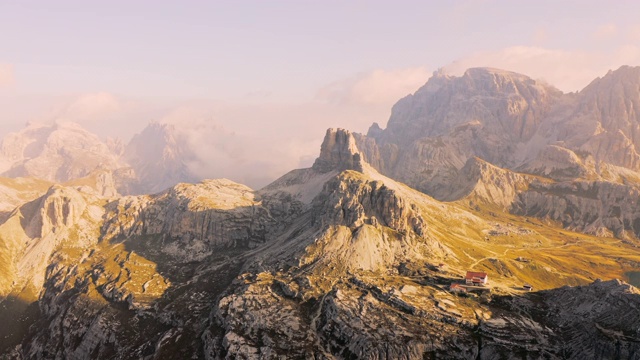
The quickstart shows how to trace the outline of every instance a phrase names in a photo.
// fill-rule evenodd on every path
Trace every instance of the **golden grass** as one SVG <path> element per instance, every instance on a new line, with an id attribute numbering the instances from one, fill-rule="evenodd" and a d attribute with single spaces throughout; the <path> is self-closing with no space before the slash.
<path id="1" fill-rule="evenodd" d="M 526 283 L 532 284 L 535 289 L 546 289 L 569 285 L 587 284 L 596 279 L 627 279 L 626 273 L 635 270 L 630 264 L 640 263 L 640 249 L 618 239 L 596 237 L 557 228 L 555 224 L 547 225 L 540 221 L 504 213 L 499 213 L 492 209 L 488 211 L 482 209 L 474 212 L 486 221 L 510 224 L 512 228 L 528 230 L 530 234 L 512 234 L 486 237 L 482 239 L 471 237 L 464 239 L 457 237 L 448 237 L 444 240 L 454 251 L 459 259 L 458 270 L 477 270 L 489 272 L 492 284 L 510 288 L 519 287 Z M 518 261 L 519 256 L 526 261 Z"/>

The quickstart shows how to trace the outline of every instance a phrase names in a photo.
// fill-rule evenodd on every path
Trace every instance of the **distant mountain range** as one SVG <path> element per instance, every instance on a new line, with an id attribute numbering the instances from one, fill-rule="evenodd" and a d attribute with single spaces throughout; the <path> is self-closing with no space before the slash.
<path id="1" fill-rule="evenodd" d="M 224 179 L 194 182 L 187 165 L 194 154 L 170 126 L 152 123 L 126 145 L 114 140 L 104 141 L 73 124 L 29 127 L 4 139 L 1 146 L 0 223 L 0 355 L 13 359 L 525 359 L 640 359 L 640 291 L 635 287 L 640 269 L 640 167 L 635 141 L 639 141 L 640 68 L 624 67 L 595 80 L 580 93 L 564 94 L 551 86 L 508 71 L 480 68 L 455 78 L 438 72 L 417 92 L 397 102 L 385 130 L 374 124 L 365 136 L 342 129 L 327 129 L 318 157 L 310 168 L 293 170 L 259 191 Z M 466 272 L 484 273 L 489 286 L 467 286 Z"/>
<path id="2" fill-rule="evenodd" d="M 531 79 L 523 75 L 501 70 L 482 68 L 470 69 L 459 78 L 437 73 L 417 92 L 402 99 L 394 106 L 386 130 L 374 124 L 359 145 L 372 165 L 385 173 L 438 198 L 448 196 L 446 185 L 455 177 L 469 159 L 476 157 L 502 168 L 543 176 L 559 181 L 577 179 L 601 180 L 623 182 L 630 177 L 637 180 L 640 167 L 640 112 L 640 69 L 626 66 L 595 80 L 579 93 L 564 94 L 551 86 Z"/>
<path id="3" fill-rule="evenodd" d="M 7 177 L 31 177 L 54 182 L 62 183 L 86 177 L 97 171 L 107 171 L 112 173 L 114 190 L 123 195 L 159 192 L 180 182 L 191 182 L 197 179 L 190 173 L 185 163 L 192 157 L 187 146 L 178 139 L 174 126 L 152 122 L 125 146 L 120 141 L 112 139 L 103 140 L 74 123 L 57 123 L 49 125 L 31 125 L 19 132 L 7 135 L 0 144 L 0 175 Z"/>
<path id="4" fill-rule="evenodd" d="M 460 77 L 451 77 L 438 72 L 417 92 L 402 99 L 394 106 L 386 129 L 373 125 L 366 136 L 356 134 L 357 145 L 369 163 L 383 174 L 403 182 L 438 199 L 449 201 L 466 198 L 470 202 L 490 203 L 519 214 L 533 215 L 560 222 L 566 227 L 595 234 L 634 238 L 640 236 L 640 215 L 635 207 L 640 181 L 640 103 L 640 68 L 624 66 L 595 80 L 579 93 L 564 94 L 550 85 L 533 80 L 523 75 L 501 70 L 482 68 L 470 69 Z"/>

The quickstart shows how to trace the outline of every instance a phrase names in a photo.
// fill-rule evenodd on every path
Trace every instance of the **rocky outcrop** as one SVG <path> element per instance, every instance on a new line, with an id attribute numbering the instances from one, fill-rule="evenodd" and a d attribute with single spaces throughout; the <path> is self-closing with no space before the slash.
<path id="1" fill-rule="evenodd" d="M 530 183 L 538 180 L 534 177 L 499 168 L 486 162 L 481 159 L 475 157 L 469 159 L 456 178 L 444 192 L 448 196 L 441 200 L 450 201 L 463 199 L 475 204 L 483 203 L 484 204 L 493 205 L 505 210 L 509 210 L 517 198 L 520 193 L 528 189 Z"/>
<path id="2" fill-rule="evenodd" d="M 312 224 L 316 223 L 322 226 L 336 225 L 348 227 L 354 230 L 365 224 L 388 227 L 393 230 L 404 233 L 413 232 L 419 236 L 426 234 L 427 224 L 418 212 L 416 205 L 409 202 L 396 191 L 387 187 L 382 181 L 371 181 L 355 173 L 346 173 L 326 182 L 323 191 L 316 197 L 313 207 Z"/>
<path id="3" fill-rule="evenodd" d="M 250 188 L 227 180 L 209 180 L 199 184 L 180 184 L 160 194 L 149 196 L 125 197 L 109 205 L 103 230 L 104 239 L 122 239 L 138 237 L 156 238 L 159 244 L 163 244 L 162 251 L 175 256 L 197 259 L 205 257 L 215 250 L 222 248 L 249 248 L 265 242 L 269 224 L 274 221 L 267 210 L 261 206 Z"/>
<path id="4" fill-rule="evenodd" d="M 505 358 L 516 358 L 520 354 L 532 358 L 567 359 L 583 359 L 587 358 L 608 359 L 633 359 L 640 356 L 639 331 L 640 317 L 635 309 L 640 305 L 640 292 L 635 288 L 618 280 L 599 281 L 587 286 L 561 288 L 542 292 L 523 297 L 507 297 L 494 300 L 495 306 L 504 312 L 482 323 L 479 330 L 482 341 L 480 359 Z M 527 315 L 518 312 L 525 310 Z"/>
<path id="5" fill-rule="evenodd" d="M 342 129 L 328 129 L 321 147 L 321 151 L 312 168 L 321 173 L 332 171 L 354 170 L 363 172 L 362 156 L 357 147 L 355 139 L 349 131 Z"/>
<path id="6" fill-rule="evenodd" d="M 0 255 L 3 259 L 2 270 L 3 275 L 0 279 L 2 291 L 0 295 L 4 297 L 12 293 L 19 294 L 25 292 L 30 295 L 23 295 L 28 299 L 39 294 L 45 281 L 45 271 L 53 255 L 63 243 L 73 247 L 85 247 L 97 242 L 96 233 L 98 223 L 101 219 L 104 212 L 101 207 L 95 205 L 94 199 L 73 189 L 57 185 L 50 188 L 45 195 L 16 209 L 11 215 L 0 227 L 0 238 L 2 245 Z"/>
<path id="7" fill-rule="evenodd" d="M 373 124 L 367 136 L 355 136 L 366 161 L 386 175 L 404 182 L 437 198 L 452 198 L 447 185 L 457 178 L 458 173 L 470 158 L 478 157 L 498 167 L 540 175 L 561 181 L 579 179 L 618 181 L 608 173 L 611 166 L 623 167 L 635 173 L 639 170 L 637 149 L 639 145 L 637 103 L 640 96 L 636 87 L 640 82 L 640 68 L 623 67 L 593 82 L 579 94 L 564 94 L 553 88 L 530 79 L 523 75 L 492 69 L 470 69 L 462 77 L 452 77 L 438 72 L 417 92 L 399 101 L 394 107 L 386 129 L 382 130 L 377 124 Z"/>
<path id="8" fill-rule="evenodd" d="M 638 210 L 638 203 L 640 199 L 640 193 L 638 189 L 631 186 L 598 181 L 592 182 L 578 181 L 567 183 L 549 183 L 533 182 L 527 191 L 521 192 L 511 211 L 516 214 L 528 216 L 533 216 L 560 222 L 564 227 L 600 236 L 614 236 L 624 238 L 636 238 L 640 236 L 640 214 Z"/>

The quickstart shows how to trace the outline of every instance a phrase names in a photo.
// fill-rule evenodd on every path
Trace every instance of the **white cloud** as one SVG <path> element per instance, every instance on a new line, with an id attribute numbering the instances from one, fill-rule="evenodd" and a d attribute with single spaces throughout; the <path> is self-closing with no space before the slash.
<path id="1" fill-rule="evenodd" d="M 399 99 L 413 92 L 426 82 L 431 73 L 424 67 L 413 67 L 388 71 L 379 69 L 334 82 L 320 89 L 317 94 L 317 99 L 338 104 L 380 104 L 391 105 Z"/>
<path id="2" fill-rule="evenodd" d="M 581 51 L 571 51 L 548 49 L 540 47 L 518 46 L 506 48 L 497 51 L 476 53 L 444 67 L 445 71 L 455 75 L 460 75 L 467 69 L 473 67 L 494 67 L 522 73 L 536 79 L 541 79 L 555 86 L 564 91 L 579 91 L 597 77 L 602 76 L 610 69 L 616 69 L 623 65 L 640 65 L 640 47 L 633 45 L 619 47 L 613 54 L 606 54 Z"/>
<path id="3" fill-rule="evenodd" d="M 640 42 L 640 24 L 639 24 L 631 26 L 628 30 L 627 34 L 628 36 L 630 41 L 634 43 Z"/>
<path id="4" fill-rule="evenodd" d="M 618 31 L 618 27 L 614 24 L 612 23 L 608 23 L 610 24 L 604 24 L 597 27 L 593 34 L 594 39 L 599 40 L 604 40 L 609 39 L 617 35 Z"/>
<path id="5" fill-rule="evenodd" d="M 276 103 L 262 98 L 243 99 L 243 103 L 225 103 L 201 100 L 186 102 L 174 99 L 139 100 L 115 96 L 108 93 L 93 93 L 67 99 L 49 113 L 48 119 L 64 119 L 78 122 L 102 136 L 118 134 L 125 138 L 141 131 L 149 120 L 174 123 L 196 154 L 196 159 L 189 165 L 196 174 L 208 178 L 226 177 L 256 188 L 263 186 L 292 169 L 310 166 L 319 153 L 320 144 L 327 128 L 336 126 L 364 133 L 374 121 L 385 127 L 392 105 L 401 98 L 415 91 L 427 81 L 431 74 L 425 67 L 411 67 L 403 69 L 371 71 L 333 82 L 318 90 L 315 98 L 306 102 L 288 103 Z M 555 50 L 541 47 L 517 46 L 490 52 L 475 53 L 445 67 L 452 75 L 461 75 L 467 68 L 482 66 L 496 67 L 523 73 L 537 79 L 543 79 L 565 91 L 579 90 L 595 78 L 624 64 L 640 65 L 640 46 L 628 45 L 606 54 L 592 52 Z"/>
<path id="6" fill-rule="evenodd" d="M 8 86 L 13 85 L 15 80 L 14 75 L 14 70 L 12 65 L 10 64 L 4 64 L 0 63 L 0 87 Z"/>
<path id="7" fill-rule="evenodd" d="M 636 45 L 626 45 L 619 48 L 614 54 L 613 58 L 621 65 L 625 64 L 626 65 L 640 65 L 640 46 Z"/>
<path id="8" fill-rule="evenodd" d="M 162 117 L 159 121 L 174 124 L 195 153 L 196 159 L 190 164 L 190 169 L 200 176 L 206 178 L 214 178 L 225 177 L 248 185 L 255 188 L 260 188 L 293 169 L 310 166 L 319 153 L 320 145 L 327 127 L 341 127 L 359 131 L 366 131 L 373 121 L 386 120 L 390 110 L 386 108 L 379 111 L 377 106 L 339 106 L 318 102 L 294 103 L 222 104 L 194 103 L 180 107 Z"/>
<path id="9" fill-rule="evenodd" d="M 533 34 L 532 39 L 533 43 L 539 46 L 542 45 L 548 41 L 550 37 L 550 35 L 547 29 L 545 28 L 537 28 Z"/>
<path id="10" fill-rule="evenodd" d="M 100 121 L 106 116 L 120 111 L 122 107 L 119 100 L 112 94 L 104 92 L 83 94 L 61 109 L 59 113 L 54 116 L 61 120 L 77 122 L 82 124 L 93 123 Z"/>

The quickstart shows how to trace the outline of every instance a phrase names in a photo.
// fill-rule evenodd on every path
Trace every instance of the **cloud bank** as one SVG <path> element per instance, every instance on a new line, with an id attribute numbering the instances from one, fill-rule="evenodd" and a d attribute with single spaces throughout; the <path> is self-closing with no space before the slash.
<path id="1" fill-rule="evenodd" d="M 419 87 L 424 84 L 430 75 L 430 71 L 425 67 L 410 67 L 412 68 L 398 69 L 389 71 L 381 69 L 359 74 L 355 76 L 326 85 L 317 92 L 317 99 L 336 104 L 369 105 L 377 105 L 381 104 L 386 105 L 392 104 L 399 99 L 413 92 Z"/>
<path id="2" fill-rule="evenodd" d="M 317 90 L 314 97 L 306 101 L 290 102 L 276 102 L 264 97 L 245 99 L 241 102 L 231 102 L 204 100 L 153 99 L 138 99 L 120 96 L 105 92 L 96 92 L 62 98 L 38 119 L 52 121 L 74 121 L 103 137 L 117 136 L 126 141 L 152 120 L 174 124 L 181 137 L 194 152 L 196 156 L 188 165 L 195 174 L 203 178 L 226 178 L 260 188 L 292 169 L 310 166 L 317 155 L 326 129 L 330 127 L 340 127 L 364 133 L 374 121 L 384 127 L 389 117 L 392 105 L 401 98 L 414 92 L 428 80 L 432 69 L 425 67 L 408 67 L 403 69 L 378 69 L 329 82 Z M 461 75 L 467 68 L 485 66 L 501 68 L 522 73 L 534 78 L 544 80 L 564 91 L 578 91 L 595 78 L 624 64 L 640 65 L 640 47 L 634 44 L 616 47 L 611 53 L 599 53 L 551 49 L 538 46 L 515 46 L 493 51 L 474 53 L 444 67 L 451 75 Z M 13 83 L 12 67 L 0 66 L 0 85 Z M 607 36 L 613 32 L 620 34 L 623 30 L 605 27 L 597 30 L 594 36 Z M 631 39 L 635 33 L 628 31 L 628 35 Z"/>
<path id="3" fill-rule="evenodd" d="M 13 85 L 15 81 L 14 74 L 14 70 L 12 65 L 10 64 L 4 64 L 0 63 L 0 88 L 9 86 Z"/>

